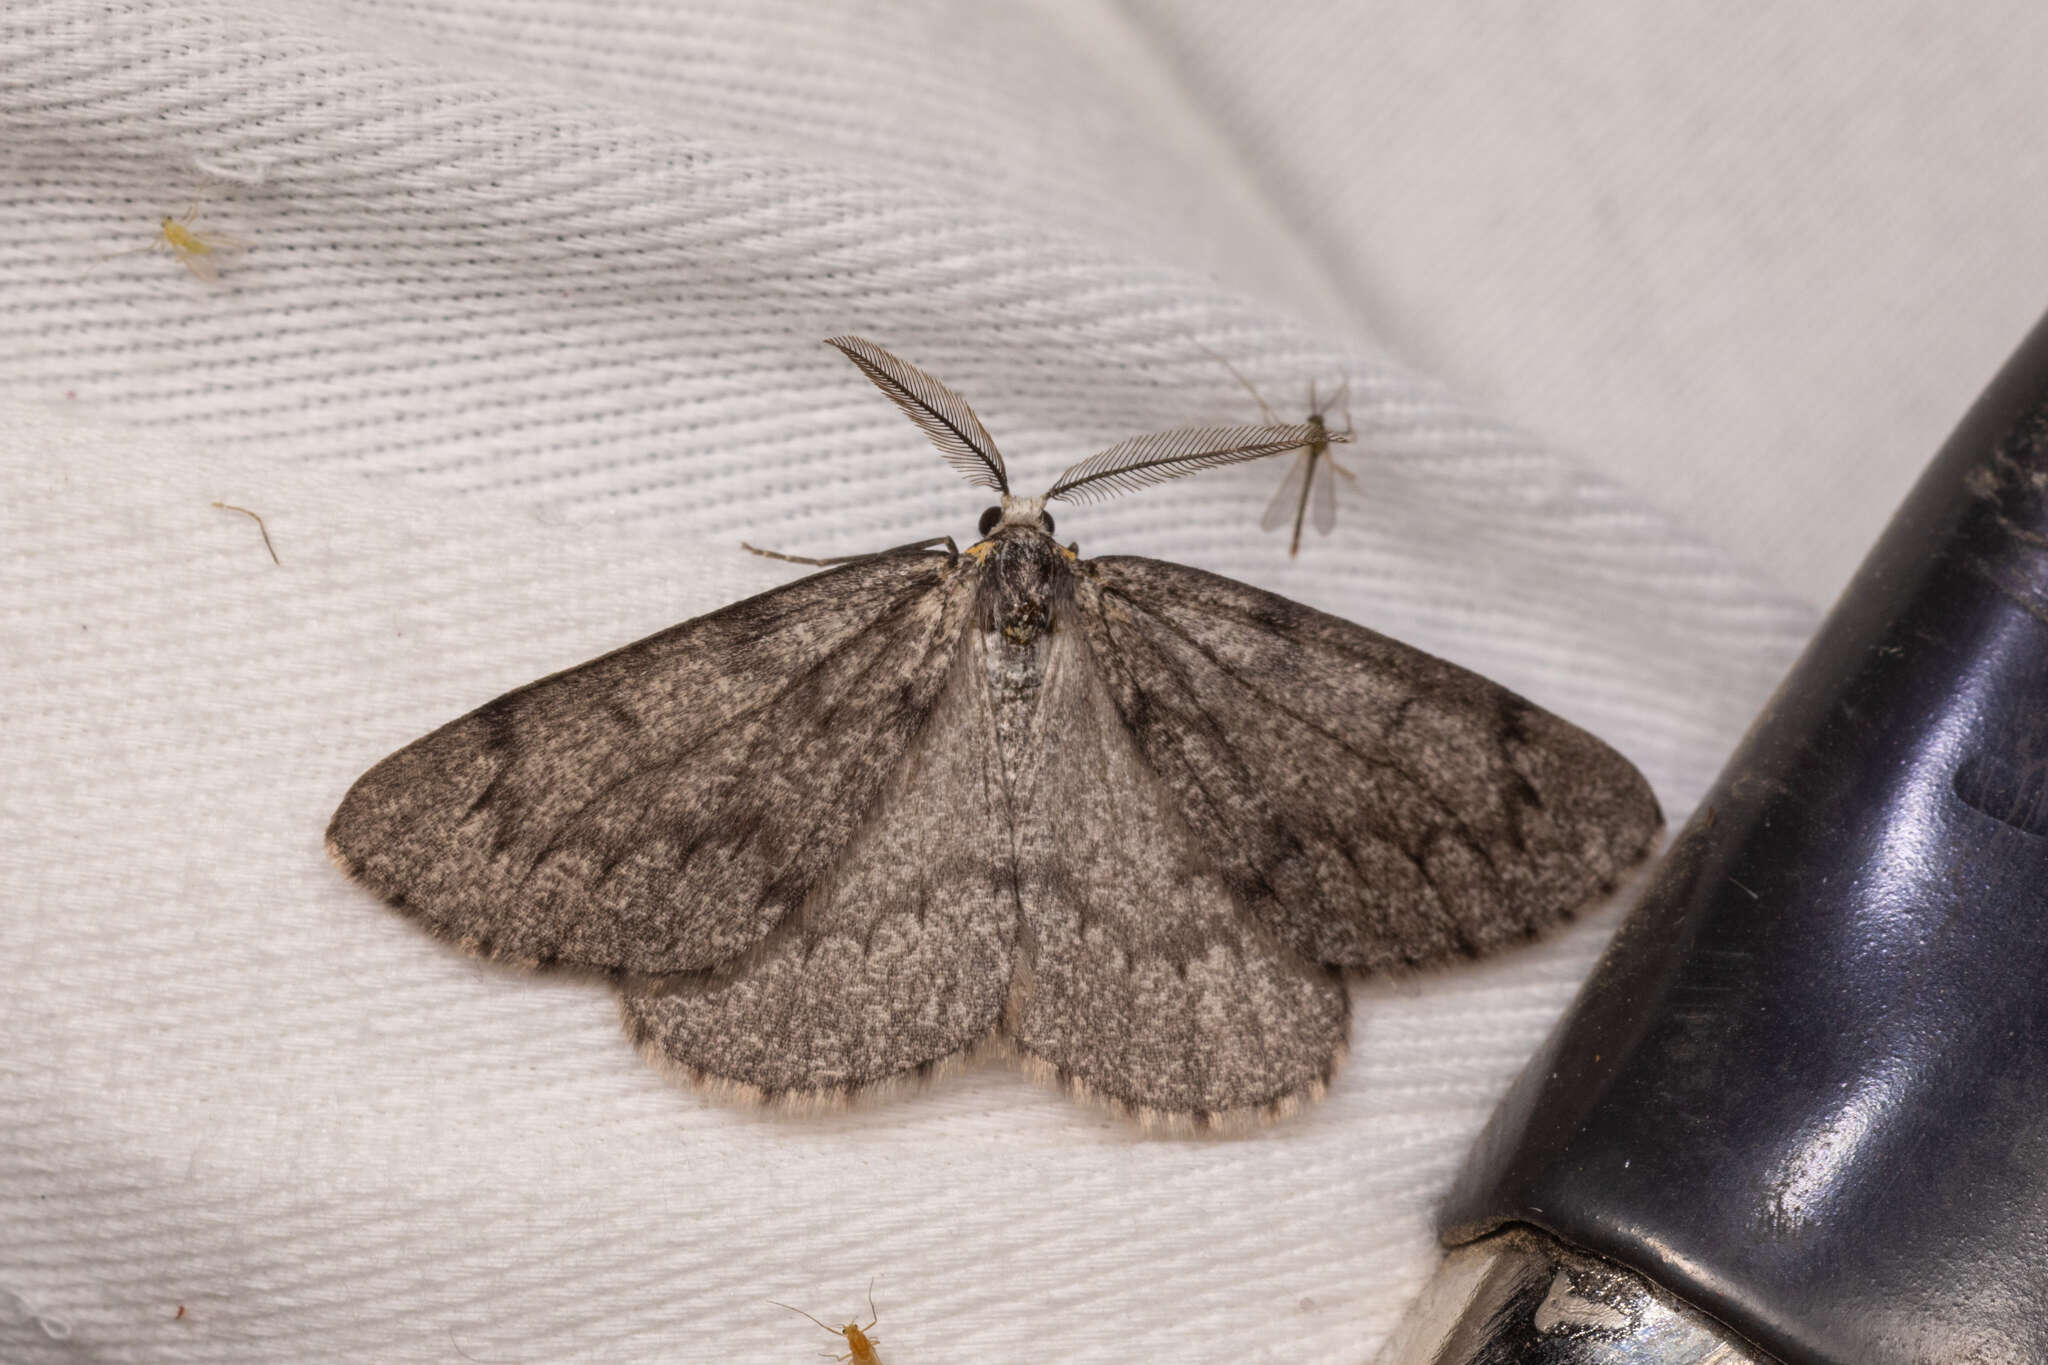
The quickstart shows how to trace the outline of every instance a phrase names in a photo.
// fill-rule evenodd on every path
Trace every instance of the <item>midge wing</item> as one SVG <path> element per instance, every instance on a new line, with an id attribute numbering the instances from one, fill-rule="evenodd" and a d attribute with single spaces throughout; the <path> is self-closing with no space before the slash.
<path id="1" fill-rule="evenodd" d="M 1319 534 L 1328 535 L 1334 530 L 1337 515 L 1336 492 L 1337 467 L 1328 452 L 1310 456 L 1314 467 L 1311 476 L 1310 503 L 1310 521 Z"/>
<path id="2" fill-rule="evenodd" d="M 353 786 L 329 824 L 328 849 L 345 870 L 434 932 L 487 957 L 659 974 L 708 967 L 741 955 L 802 904 L 873 811 L 927 726 L 966 625 L 978 564 L 941 554 L 871 558 L 809 577 L 694 620 L 505 695 L 382 760 Z"/>
<path id="3" fill-rule="evenodd" d="M 1269 501 L 1260 521 L 1261 529 L 1268 532 L 1277 529 L 1295 519 L 1303 500 L 1305 486 L 1311 470 L 1316 461 L 1309 449 L 1303 449 L 1286 476 Z"/>
<path id="4" fill-rule="evenodd" d="M 1603 742 L 1478 675 L 1350 623 L 1228 579 L 1171 563 L 1116 556 L 1087 562 L 1075 612 L 1132 742 L 1236 895 L 1261 923 L 1310 962 L 1374 969 L 1477 952 L 1550 923 L 1605 890 L 1648 849 L 1662 818 L 1642 774 Z"/>

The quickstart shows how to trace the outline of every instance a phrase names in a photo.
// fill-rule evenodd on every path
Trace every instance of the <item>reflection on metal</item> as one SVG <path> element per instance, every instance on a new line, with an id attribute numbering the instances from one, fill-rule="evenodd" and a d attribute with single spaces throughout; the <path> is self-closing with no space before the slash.
<path id="1" fill-rule="evenodd" d="M 1451 1251 L 1410 1315 L 1379 1355 L 1375 1365 L 1773 1365 L 1773 1359 L 1734 1339 L 1720 1325 L 1613 1262 L 1575 1250 L 1534 1229 L 1515 1227 Z"/>
<path id="2" fill-rule="evenodd" d="M 1854 1188 L 1859 1161 L 1867 1165 L 1868 1148 L 1890 1131 L 1890 1115 L 1911 1101 L 1914 1069 L 1897 1060 L 1880 1066 L 1843 1099 L 1802 1131 L 1767 1179 L 1768 1202 L 1761 1215 L 1763 1228 L 1781 1236 L 1801 1232 L 1829 1217 L 1832 1203 L 1845 1188 Z"/>

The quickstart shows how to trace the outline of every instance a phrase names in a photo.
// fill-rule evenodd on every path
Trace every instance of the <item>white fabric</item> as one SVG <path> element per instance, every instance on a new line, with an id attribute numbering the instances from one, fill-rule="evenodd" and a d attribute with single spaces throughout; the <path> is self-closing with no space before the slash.
<path id="1" fill-rule="evenodd" d="M 1284 412 L 1346 375 L 1360 436 L 1337 532 L 1293 561 L 1255 523 L 1279 465 L 1230 470 L 1058 517 L 1086 553 L 1149 552 L 1231 574 L 1357 619 L 1481 669 L 1606 736 L 1645 767 L 1674 817 L 1685 815 L 1812 625 L 1812 610 L 1658 514 L 1700 447 L 1657 449 L 1628 470 L 1638 494 L 1506 427 L 1393 360 L 1416 336 L 1319 247 L 1358 209 L 1291 198 L 1272 169 L 1279 55 L 1206 11 L 781 2 L 734 11 L 663 4 L 63 4 L 0 12 L 1 593 L 8 710 L 0 759 L 0 949 L 14 968 L 0 1012 L 0 1360 L 785 1361 L 830 1343 L 768 1297 L 841 1321 L 876 1276 L 884 1360 L 1361 1360 L 1390 1329 L 1434 1261 L 1427 1214 L 1479 1123 L 1597 953 L 1614 908 L 1492 962 L 1360 986 L 1352 1060 L 1324 1105 L 1244 1141 L 1159 1141 L 991 1064 L 893 1102 L 801 1122 L 732 1109 L 662 1081 L 626 1046 L 603 986 L 489 969 L 427 939 L 326 866 L 319 835 L 347 783 L 382 754 L 497 692 L 788 576 L 735 550 L 741 538 L 824 554 L 969 531 L 984 504 L 819 337 L 858 330 L 939 374 L 975 402 L 1029 493 L 1068 462 L 1132 431 L 1250 410 L 1206 348 L 1237 361 Z M 209 288 L 160 255 L 116 256 L 196 198 L 201 220 L 249 240 Z M 1367 41 L 1376 8 L 1324 5 L 1275 19 L 1276 31 Z M 1355 144 L 1303 109 L 1287 164 L 1323 168 Z M 2010 339 L 1958 309 L 1985 373 Z M 1455 374 L 1501 356 L 1456 332 Z M 251 521 L 216 500 L 261 511 L 283 562 L 273 566 Z M 1784 460 L 1783 497 L 1810 493 L 1811 464 Z M 1431 48 L 1385 102 L 1429 87 Z M 1411 282 L 1484 313 L 1453 277 Z M 1388 191 L 1432 203 L 1426 176 Z"/>
<path id="2" fill-rule="evenodd" d="M 1265 196 L 1358 319 L 1410 360 L 1636 489 L 1791 593 L 1822 605 L 1833 600 L 1928 459 L 2048 303 L 2048 255 L 2038 245 L 2048 192 L 2035 149 L 2048 118 L 2048 9 L 2030 0 L 1855 0 L 1757 7 L 1699 3 L 1470 4 L 1131 0 L 1149 44 L 1179 74 L 1186 98 L 1224 128 Z"/>

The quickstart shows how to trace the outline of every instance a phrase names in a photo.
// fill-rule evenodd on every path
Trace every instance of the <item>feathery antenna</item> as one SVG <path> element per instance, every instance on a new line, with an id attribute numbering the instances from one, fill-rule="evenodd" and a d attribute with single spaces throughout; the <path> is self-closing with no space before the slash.
<path id="1" fill-rule="evenodd" d="M 1082 501 L 1106 498 L 1211 468 L 1265 457 L 1302 447 L 1318 439 L 1340 439 L 1306 423 L 1293 425 L 1179 428 L 1132 438 L 1104 450 L 1068 469 L 1045 496 L 1048 501 L 1059 499 Z"/>
<path id="2" fill-rule="evenodd" d="M 972 483 L 1006 493 L 1009 489 L 1003 460 L 991 436 L 966 401 L 939 380 L 866 339 L 850 335 L 830 338 L 825 342 L 842 352 L 929 437 L 949 463 Z"/>

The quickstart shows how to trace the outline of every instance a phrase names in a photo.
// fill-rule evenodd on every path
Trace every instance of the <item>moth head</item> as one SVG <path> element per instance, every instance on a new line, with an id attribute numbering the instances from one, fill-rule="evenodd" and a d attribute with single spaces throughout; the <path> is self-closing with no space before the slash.
<path id="1" fill-rule="evenodd" d="M 980 517 L 978 534 L 985 539 L 1000 526 L 1026 526 L 1050 535 L 1054 532 L 1054 517 L 1046 511 L 1044 497 L 1028 498 L 1004 494 L 1000 505 L 987 508 Z"/>

